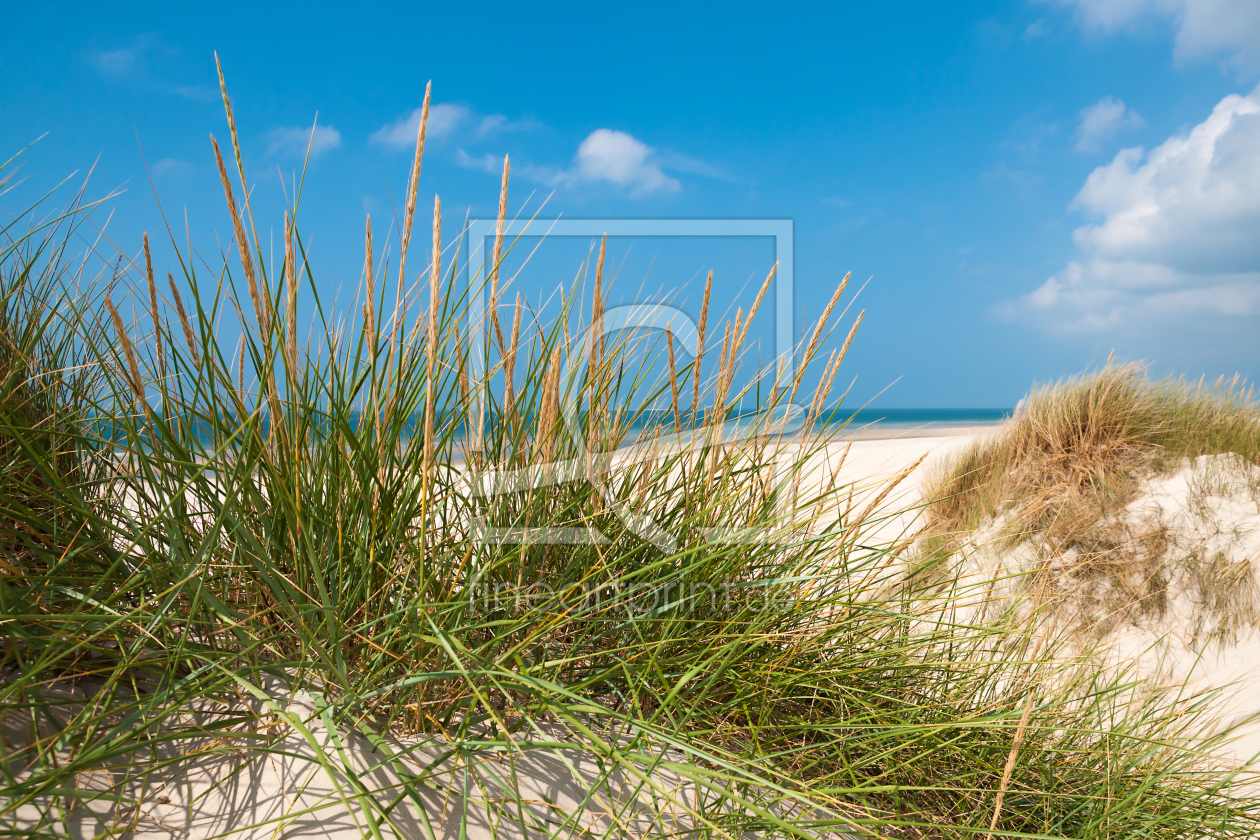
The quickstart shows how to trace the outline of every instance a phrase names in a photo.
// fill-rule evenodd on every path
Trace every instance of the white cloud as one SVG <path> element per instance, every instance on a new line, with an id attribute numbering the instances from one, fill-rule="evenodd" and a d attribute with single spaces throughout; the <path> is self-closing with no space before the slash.
<path id="1" fill-rule="evenodd" d="M 1080 22 L 1088 31 L 1111 32 L 1136 28 L 1151 21 L 1166 22 L 1175 27 L 1175 54 L 1179 61 L 1224 54 L 1237 66 L 1254 69 L 1260 66 L 1260 4 L 1252 0 L 1053 0 L 1059 4 L 1073 7 Z"/>
<path id="2" fill-rule="evenodd" d="M 628 133 L 605 128 L 594 130 L 578 147 L 574 168 L 567 175 L 569 181 L 606 182 L 630 188 L 631 195 L 645 195 L 660 191 L 677 192 L 681 187 L 677 180 L 665 174 L 654 156 L 654 150 Z"/>
<path id="3" fill-rule="evenodd" d="M 426 139 L 438 139 L 451 134 L 473 116 L 471 109 L 463 105 L 448 103 L 438 103 L 430 107 L 426 129 Z M 422 114 L 422 108 L 417 108 L 409 115 L 379 129 L 371 135 L 370 141 L 399 149 L 414 148 Z"/>
<path id="4" fill-rule="evenodd" d="M 1081 111 L 1081 122 L 1077 132 L 1076 151 L 1087 152 L 1098 151 L 1104 141 L 1126 128 L 1135 128 L 1143 126 L 1145 121 L 1122 101 L 1110 96 L 1105 96 L 1097 103 Z"/>
<path id="5" fill-rule="evenodd" d="M 300 127 L 283 127 L 274 129 L 267 135 L 269 142 L 268 154 L 281 154 L 289 156 L 306 157 L 308 145 L 312 159 L 340 145 L 341 137 L 340 132 L 331 126 L 316 126 L 312 129 Z"/>
<path id="6" fill-rule="evenodd" d="M 625 132 L 603 128 L 594 131 L 580 143 L 572 165 L 566 169 L 513 160 L 512 175 L 554 187 L 575 188 L 585 184 L 605 183 L 627 188 L 630 196 L 641 197 L 658 193 L 674 193 L 682 188 L 677 179 L 666 174 L 665 169 L 687 172 L 717 179 L 734 180 L 731 176 L 705 162 L 680 153 L 662 152 L 649 146 Z M 456 151 L 457 162 L 462 167 L 497 174 L 502 172 L 503 156 L 489 153 L 474 156 L 461 148 Z"/>
<path id="7" fill-rule="evenodd" d="M 1260 138 L 1260 91 L 1259 87 L 1247 96 L 1229 95 L 1218 103 L 1206 120 L 1146 153 L 1142 148 L 1124 149 L 1110 163 L 1094 170 L 1072 204 L 1099 219 L 1073 231 L 1079 257 L 1035 291 L 1003 309 L 1007 315 L 1034 315 L 1066 326 L 1093 327 L 1135 323 L 1149 316 L 1209 312 L 1232 315 L 1260 312 Z"/>

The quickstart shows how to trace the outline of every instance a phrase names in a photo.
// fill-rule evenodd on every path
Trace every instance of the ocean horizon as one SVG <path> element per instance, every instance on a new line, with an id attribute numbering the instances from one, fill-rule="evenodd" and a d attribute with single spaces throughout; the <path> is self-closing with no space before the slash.
<path id="1" fill-rule="evenodd" d="M 873 408 L 867 407 L 848 412 L 842 408 L 835 411 L 829 419 L 829 425 L 848 423 L 853 426 L 877 425 L 882 426 L 961 425 L 985 425 L 1001 423 L 1012 415 L 1014 408 Z"/>

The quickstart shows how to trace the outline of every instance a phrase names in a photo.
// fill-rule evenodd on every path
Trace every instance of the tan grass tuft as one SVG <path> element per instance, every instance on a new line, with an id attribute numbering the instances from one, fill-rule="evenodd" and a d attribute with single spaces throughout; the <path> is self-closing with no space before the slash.
<path id="1" fill-rule="evenodd" d="M 725 420 L 725 401 L 726 395 L 724 386 L 731 378 L 730 369 L 734 367 L 734 361 L 732 351 L 732 332 L 731 323 L 727 320 L 725 328 L 725 334 L 720 357 L 715 396 L 715 422 L 720 425 Z"/>
<path id="2" fill-rule="evenodd" d="M 365 324 L 366 340 L 370 354 L 375 355 L 376 346 L 375 301 L 373 241 L 370 214 L 366 218 L 365 245 L 365 259 L 364 268 L 366 300 L 365 305 Z"/>
<path id="3" fill-rule="evenodd" d="M 789 401 L 794 400 L 799 389 L 808 364 L 816 350 L 826 324 L 832 312 L 846 288 L 851 276 L 851 272 L 846 274 L 836 289 L 815 326 L 802 358 L 801 363 L 794 380 Z"/>
<path id="4" fill-rule="evenodd" d="M 260 296 L 249 244 L 219 147 L 212 134 L 211 140 L 229 211 L 232 219 L 238 250 L 247 281 L 250 297 L 254 307 L 261 333 L 264 337 L 270 334 L 270 327 L 266 309 Z"/>
<path id="5" fill-rule="evenodd" d="M 215 58 L 221 93 L 229 128 L 229 135 L 232 142 L 234 155 L 242 190 L 242 199 L 245 206 L 245 210 L 250 219 L 250 224 L 253 241 L 256 245 L 259 241 L 253 225 L 252 210 L 250 206 L 249 190 L 246 179 L 238 133 L 236 128 L 233 111 L 227 89 L 222 67 L 216 52 Z M 267 318 L 260 318 L 259 322 L 260 326 L 269 324 L 269 314 Z M 269 295 L 264 301 L 270 314 L 271 301 Z"/>
<path id="6" fill-rule="evenodd" d="M 511 422 L 515 407 L 514 382 L 514 370 L 519 344 L 521 323 L 523 307 L 520 293 L 518 291 L 516 298 L 510 342 L 503 357 L 503 367 L 505 382 L 504 409 L 503 413 L 505 422 Z"/>
<path id="7" fill-rule="evenodd" d="M 428 330 L 426 344 L 426 379 L 423 466 L 425 493 L 427 498 L 434 466 L 434 431 L 436 404 L 435 398 L 438 330 L 440 315 L 441 250 L 441 211 L 440 198 L 435 196 L 433 216 L 433 249 L 430 269 L 430 292 Z"/>
<path id="8" fill-rule="evenodd" d="M 747 336 L 748 331 L 770 285 L 777 272 L 778 262 L 776 261 L 770 270 L 757 295 L 752 306 L 749 311 L 738 343 L 742 345 Z"/>
<path id="9" fill-rule="evenodd" d="M 724 376 L 720 384 L 723 404 L 730 395 L 730 389 L 739 365 L 739 354 L 741 349 L 740 340 L 745 331 L 741 331 L 742 308 L 737 308 L 736 317 L 733 328 L 728 324 L 729 350 L 725 352 L 725 365 Z"/>
<path id="10" fill-rule="evenodd" d="M 729 369 L 735 367 L 732 355 L 732 331 L 731 322 L 727 320 L 714 397 L 714 416 L 710 424 L 712 428 L 712 438 L 705 487 L 707 494 L 712 489 L 722 451 L 722 427 L 725 420 L 726 408 L 725 401 L 726 397 L 725 386 L 730 379 Z"/>
<path id="11" fill-rule="evenodd" d="M 287 310 L 286 314 L 287 340 L 286 349 L 291 376 L 297 376 L 297 273 L 296 266 L 297 256 L 293 240 L 293 224 L 286 211 L 285 218 L 285 276 L 287 296 Z"/>
<path id="12" fill-rule="evenodd" d="M 462 406 L 470 406 L 471 384 L 467 366 L 467 360 L 460 330 L 455 326 L 454 331 L 454 354 L 457 367 L 457 374 Z"/>
<path id="13" fill-rule="evenodd" d="M 537 450 L 544 462 L 548 463 L 555 459 L 556 428 L 559 417 L 559 385 L 562 351 L 557 345 L 552 351 L 541 386 L 541 404 L 538 423 L 538 443 Z"/>
<path id="14" fill-rule="evenodd" d="M 744 332 L 741 328 L 742 325 L 743 313 L 742 307 L 737 307 L 736 316 L 732 333 L 732 338 L 730 358 L 729 362 L 733 362 L 738 356 Z M 728 375 L 733 376 L 733 372 L 737 366 L 736 364 L 728 364 Z"/>
<path id="15" fill-rule="evenodd" d="M 679 394 L 674 346 L 674 338 L 671 330 L 666 328 L 666 340 L 668 352 L 668 360 L 672 408 L 676 431 L 681 432 L 681 421 L 679 399 Z"/>
<path id="16" fill-rule="evenodd" d="M 183 304 L 181 296 L 172 274 L 168 272 L 169 283 L 185 337 L 195 367 L 200 367 L 200 358 L 194 332 Z"/>
<path id="17" fill-rule="evenodd" d="M 821 410 L 822 402 L 825 398 L 824 389 L 834 376 L 833 371 L 838 369 L 837 352 L 833 350 L 823 370 L 818 387 L 813 396 L 807 413 L 807 417 L 804 428 L 808 430 L 817 415 Z"/>
<path id="18" fill-rule="evenodd" d="M 597 262 L 592 301 L 592 310 L 588 356 L 587 375 L 590 394 L 590 405 L 588 417 L 588 456 L 599 450 L 604 428 L 601 400 L 602 392 L 602 366 L 605 346 L 602 325 L 604 314 L 604 299 L 602 287 L 602 280 L 606 251 L 606 234 L 601 239 Z"/>
<path id="19" fill-rule="evenodd" d="M 839 354 L 838 363 L 843 361 L 861 324 L 865 314 L 865 310 L 862 310 L 859 314 L 846 337 Z"/>
<path id="20" fill-rule="evenodd" d="M 510 168 L 509 156 L 505 155 L 504 159 L 498 210 L 491 276 L 491 289 L 490 304 L 492 308 L 497 307 L 499 276 L 507 208 L 507 202 Z"/>
<path id="21" fill-rule="evenodd" d="M 505 227 L 510 166 L 509 156 L 505 155 L 496 225 L 496 234 L 493 252 L 491 274 L 490 315 L 495 338 L 498 344 L 500 355 L 505 352 L 505 345 L 498 314 L 498 302 L 500 267 L 502 256 L 502 246 Z"/>
<path id="22" fill-rule="evenodd" d="M 924 462 L 930 453 L 925 453 L 886 482 L 879 492 L 867 504 L 857 516 L 853 518 L 843 537 L 842 543 L 847 544 L 867 522 L 867 521 L 893 491 Z"/>
<path id="23" fill-rule="evenodd" d="M 1081 631 L 1098 616 L 1107 616 L 1099 632 L 1163 607 L 1164 582 L 1172 572 L 1158 524 L 1128 523 L 1121 515 L 1147 480 L 1180 469 L 1190 458 L 1231 453 L 1252 465 L 1260 464 L 1260 414 L 1223 380 L 1216 387 L 1179 380 L 1148 380 L 1140 366 L 1111 364 L 1094 373 L 1034 389 L 1003 428 L 938 467 L 924 484 L 929 503 L 919 541 L 927 561 L 945 559 L 960 550 L 972 532 L 1003 517 L 999 546 L 1023 543 L 1044 548 L 1046 562 L 1068 562 L 1056 579 L 1056 599 L 1081 611 Z M 1224 626 L 1249 609 L 1244 599 L 1236 604 L 1202 602 L 1202 616 Z"/>
<path id="24" fill-rule="evenodd" d="M 431 94 L 431 81 L 427 85 L 422 107 L 421 120 L 418 128 L 415 152 L 409 182 L 400 251 L 399 284 L 403 284 L 405 276 L 405 266 L 411 233 L 425 144 L 425 139 Z"/>
<path id="25" fill-rule="evenodd" d="M 108 292 L 105 297 L 105 305 L 112 320 L 115 330 L 123 349 L 128 368 L 128 379 L 137 402 L 141 403 L 147 411 L 148 407 L 143 388 L 143 382 L 133 345 L 126 330 L 125 324 L 117 311 Z"/>
<path id="26" fill-rule="evenodd" d="M 1030 691 L 1027 696 L 1025 704 L 1006 763 L 996 798 L 995 805 L 989 828 L 991 838 L 999 820 L 1005 795 L 1008 789 L 1034 705 L 1035 693 Z"/>
<path id="27" fill-rule="evenodd" d="M 591 341 L 589 350 L 588 375 L 594 383 L 597 376 L 597 371 L 603 354 L 604 344 L 601 326 L 604 314 L 604 299 L 602 287 L 602 279 L 606 250 L 606 234 L 601 239 L 598 256 L 592 301 L 591 332 Z"/>
<path id="28" fill-rule="evenodd" d="M 702 305 L 698 322 L 696 354 L 693 365 L 693 413 L 693 423 L 699 407 L 699 398 L 701 382 L 701 367 L 704 351 L 709 303 L 713 277 L 713 272 L 711 269 L 707 274 Z"/>
<path id="29" fill-rule="evenodd" d="M 165 366 L 162 343 L 162 334 L 158 304 L 158 300 L 150 251 L 148 234 L 143 233 L 143 247 L 145 259 L 146 275 L 150 300 L 151 316 L 154 327 L 156 354 L 160 365 Z"/>

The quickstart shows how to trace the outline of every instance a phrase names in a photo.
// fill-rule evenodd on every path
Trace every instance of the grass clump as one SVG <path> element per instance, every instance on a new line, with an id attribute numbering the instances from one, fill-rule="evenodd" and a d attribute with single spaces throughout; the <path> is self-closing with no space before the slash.
<path id="1" fill-rule="evenodd" d="M 1065 537 L 1078 524 L 1071 514 L 1077 511 L 1094 519 L 1132 498 L 1139 475 L 1174 470 L 1187 458 L 1234 452 L 1253 464 L 1260 464 L 1260 414 L 1236 381 L 1226 385 L 1223 379 L 1209 388 L 1179 380 L 1151 380 L 1139 365 L 1110 365 L 1098 372 L 1035 389 L 1022 403 L 999 434 L 973 446 L 930 481 L 932 530 L 966 532 L 1018 501 L 1022 509 L 1020 527 L 1041 532 L 1058 528 Z"/>
<path id="2" fill-rule="evenodd" d="M 422 117 L 394 273 L 368 233 L 363 283 L 350 322 L 323 308 L 292 205 L 283 225 L 284 258 L 273 265 L 256 239 L 235 133 L 236 176 L 215 145 L 236 250 L 208 275 L 184 252 L 167 298 L 145 248 L 131 270 L 89 285 L 53 251 L 6 250 L 0 290 L 34 289 L 12 324 L 34 335 L 41 374 L 14 377 L 58 398 L 58 447 L 31 444 L 48 427 L 48 404 L 7 428 L 31 476 L 3 504 L 9 532 L 65 535 L 59 540 L 31 539 L 0 577 L 1 832 L 30 837 L 350 826 L 365 836 L 844 836 L 963 837 L 985 832 L 1054 837 L 1254 835 L 1259 810 L 1184 742 L 1196 730 L 1196 708 L 1163 698 L 1133 699 L 1111 678 L 1074 666 L 1015 626 L 960 627 L 931 592 L 885 594 L 880 575 L 894 548 L 864 545 L 862 524 L 844 513 L 845 488 L 801 488 L 795 478 L 827 439 L 811 435 L 778 473 L 773 425 L 742 441 L 720 436 L 750 312 L 727 324 L 706 379 L 699 357 L 653 382 L 630 335 L 599 342 L 572 326 L 583 307 L 576 288 L 550 323 L 492 296 L 485 339 L 474 338 L 472 296 L 494 286 L 497 266 L 462 266 L 441 240 L 440 203 L 434 202 L 431 261 L 413 276 L 403 268 L 413 231 L 425 123 Z M 640 447 L 639 457 L 610 458 L 637 418 L 616 408 L 692 391 L 710 406 L 678 438 Z M 280 812 L 255 812 L 236 798 L 279 766 L 311 771 L 275 796 Z M 298 329 L 298 305 L 315 310 L 313 327 Z M 795 393 L 770 388 L 772 409 Z M 141 316 L 123 319 L 129 292 Z M 593 294 L 587 324 L 604 305 Z M 480 377 L 469 357 L 490 360 Z M 468 267 L 472 291 L 455 280 Z"/>
<path id="3" fill-rule="evenodd" d="M 64 226 L 72 222 L 73 213 L 47 220 L 36 230 L 0 245 L 0 261 L 9 271 L 0 292 L 0 507 L 0 567 L 11 574 L 50 550 L 64 555 L 75 534 L 86 524 L 75 512 L 71 498 L 81 492 L 92 471 L 76 441 L 85 419 L 81 402 L 74 397 L 88 375 L 59 369 L 74 358 L 74 348 L 67 343 L 66 333 L 56 322 L 66 314 L 58 309 L 54 290 L 28 271 L 13 271 L 14 267 L 35 265 L 64 241 Z M 9 178 L 1 177 L 0 192 Z M 11 236 L 11 229 L 5 229 L 0 235 Z"/>
<path id="4" fill-rule="evenodd" d="M 1104 631 L 1125 620 L 1164 617 L 1169 607 L 1169 590 L 1178 574 L 1196 595 L 1204 612 L 1235 628 L 1256 606 L 1247 595 L 1255 586 L 1248 562 L 1233 562 L 1218 550 L 1187 541 L 1163 509 L 1126 510 L 1158 480 L 1187 469 L 1191 477 L 1184 504 L 1217 532 L 1230 525 L 1215 522 L 1213 507 L 1241 481 L 1250 495 L 1260 492 L 1253 469 L 1260 464 L 1260 413 L 1243 385 L 1222 379 L 1210 386 L 1177 379 L 1151 379 L 1140 365 L 1108 365 L 1099 371 L 1035 389 L 1001 429 L 942 465 L 926 482 L 928 505 L 921 545 L 930 564 L 977 547 L 969 544 L 979 531 L 993 554 L 1031 554 L 1029 565 L 1042 573 L 1037 585 L 1077 604 L 1087 624 L 1097 620 Z"/>

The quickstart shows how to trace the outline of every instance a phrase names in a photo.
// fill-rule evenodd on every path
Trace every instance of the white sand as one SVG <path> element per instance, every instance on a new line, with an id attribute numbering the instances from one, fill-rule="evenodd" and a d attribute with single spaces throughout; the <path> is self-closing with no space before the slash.
<path id="1" fill-rule="evenodd" d="M 844 507 L 859 515 L 879 499 L 861 532 L 861 541 L 868 545 L 887 545 L 913 536 L 923 503 L 922 480 L 926 473 L 942 461 L 996 430 L 996 426 L 943 427 L 865 430 L 831 443 L 810 459 L 802 486 L 827 487 L 833 485 L 845 493 L 852 490 L 852 502 L 845 501 Z"/>
<path id="2" fill-rule="evenodd" d="M 1181 690 L 1186 698 L 1199 692 L 1219 692 L 1208 707 L 1217 732 L 1232 728 L 1232 742 L 1216 753 L 1227 762 L 1260 770 L 1260 588 L 1260 470 L 1234 455 L 1204 456 L 1169 475 L 1145 481 L 1140 493 L 1122 512 L 1101 523 L 1145 563 L 1133 563 L 1126 583 L 1134 591 L 1146 591 L 1151 582 L 1161 583 L 1166 598 L 1164 608 L 1126 612 L 1099 641 L 1107 666 L 1128 669 L 1150 684 Z M 1048 568 L 1055 588 L 1071 606 L 1062 614 L 1078 616 L 1081 605 L 1133 602 L 1129 592 L 1104 578 L 1102 584 L 1074 573 L 1075 549 L 1057 553 L 1051 546 L 1022 543 L 1013 547 L 998 541 L 1005 516 L 974 534 L 961 556 L 960 575 L 976 581 L 992 582 L 993 600 L 1011 603 L 1026 599 L 1023 574 Z"/>
<path id="3" fill-rule="evenodd" d="M 465 840 L 559 836 L 656 838 L 688 836 L 705 824 L 703 815 L 730 808 L 729 802 L 717 794 L 739 771 L 718 769 L 706 785 L 676 772 L 667 764 L 692 765 L 680 750 L 655 743 L 634 745 L 629 735 L 597 731 L 585 733 L 553 724 L 515 735 L 521 748 L 511 752 L 497 742 L 478 747 L 474 735 L 460 755 L 441 737 L 393 739 L 375 744 L 360 733 L 327 724 L 316 695 L 290 692 L 273 680 L 254 708 L 276 712 L 283 735 L 264 751 L 244 749 L 197 758 L 195 752 L 221 745 L 213 738 L 177 741 L 183 756 L 158 742 L 152 772 L 131 775 L 123 795 L 140 802 L 139 808 L 116 809 L 108 799 L 99 799 L 75 810 L 69 824 L 71 836 L 85 838 L 123 834 L 128 837 L 257 840 L 320 836 L 342 840 L 365 837 Z M 43 796 L 19 806 L 0 828 L 30 826 L 56 798 Z M 103 769 L 79 775 L 79 791 L 107 791 L 119 781 Z M 379 804 L 397 801 L 384 820 L 378 808 L 364 809 L 365 798 Z M 25 734 L 10 724 L 4 733 L 11 743 L 22 743 Z M 836 840 L 856 840 L 861 835 L 833 831 Z M 216 719 L 211 709 L 197 715 L 203 725 Z M 768 811 L 780 817 L 788 810 L 781 801 Z M 844 818 L 814 810 L 816 819 Z"/>

